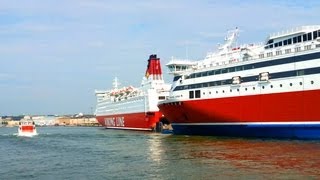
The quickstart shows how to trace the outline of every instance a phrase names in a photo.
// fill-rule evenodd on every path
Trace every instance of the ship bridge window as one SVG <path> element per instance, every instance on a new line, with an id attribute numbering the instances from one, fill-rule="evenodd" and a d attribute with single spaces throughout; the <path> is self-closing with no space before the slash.
<path id="1" fill-rule="evenodd" d="M 271 44 L 270 43 L 269 48 L 273 48 L 273 44 Z"/>
<path id="2" fill-rule="evenodd" d="M 209 71 L 208 75 L 214 75 L 214 71 Z"/>
<path id="3" fill-rule="evenodd" d="M 289 45 L 292 44 L 292 39 L 288 39 L 288 43 Z"/>
<path id="4" fill-rule="evenodd" d="M 273 39 L 271 39 L 266 43 L 268 44 L 272 44 L 273 43 Z"/>
<path id="5" fill-rule="evenodd" d="M 297 38 L 297 42 L 301 42 L 302 40 L 301 36 L 298 36 Z"/>
<path id="6" fill-rule="evenodd" d="M 293 37 L 293 43 L 297 43 L 297 37 Z"/>
<path id="7" fill-rule="evenodd" d="M 277 47 L 280 45 L 277 43 L 274 44 L 276 48 Z"/>
<path id="8" fill-rule="evenodd" d="M 196 77 L 201 77 L 201 73 L 196 73 Z"/>
<path id="9" fill-rule="evenodd" d="M 188 68 L 186 66 L 182 66 L 181 68 L 182 70 L 186 70 Z"/>
<path id="10" fill-rule="evenodd" d="M 284 40 L 283 43 L 283 45 L 287 45 L 288 44 L 288 40 Z"/>
<path id="11" fill-rule="evenodd" d="M 318 37 L 320 37 L 320 30 L 318 30 Z"/>
<path id="12" fill-rule="evenodd" d="M 314 31 L 313 34 L 313 39 L 316 39 L 318 36 L 318 31 Z"/>
<path id="13" fill-rule="evenodd" d="M 176 66 L 176 71 L 181 71 L 181 66 Z"/>
<path id="14" fill-rule="evenodd" d="M 307 41 L 307 34 L 303 34 L 303 41 Z"/>
<path id="15" fill-rule="evenodd" d="M 279 46 L 282 46 L 282 41 L 280 41 L 279 44 Z"/>
<path id="16" fill-rule="evenodd" d="M 307 34 L 307 40 L 309 40 L 307 41 L 312 40 L 312 33 L 311 32 Z"/>

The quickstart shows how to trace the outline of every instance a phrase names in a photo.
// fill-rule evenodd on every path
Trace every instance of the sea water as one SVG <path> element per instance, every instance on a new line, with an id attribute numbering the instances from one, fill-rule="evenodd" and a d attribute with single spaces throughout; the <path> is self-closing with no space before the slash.
<path id="1" fill-rule="evenodd" d="M 261 139 L 230 138 L 198 136 L 182 136 L 144 132 L 116 130 L 108 130 L 101 127 L 37 127 L 38 135 L 33 137 L 17 137 L 17 128 L 9 128 L 1 127 L 0 132 L 0 179 L 132 179 L 275 179 L 320 179 L 320 141 Z"/>

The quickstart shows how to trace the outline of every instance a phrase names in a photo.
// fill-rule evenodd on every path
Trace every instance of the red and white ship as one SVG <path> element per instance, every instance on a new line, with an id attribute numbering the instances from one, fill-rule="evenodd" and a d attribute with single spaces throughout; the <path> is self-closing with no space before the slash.
<path id="1" fill-rule="evenodd" d="M 30 119 L 21 119 L 19 123 L 18 136 L 26 136 L 31 137 L 37 135 L 37 133 L 34 121 Z"/>
<path id="2" fill-rule="evenodd" d="M 150 55 L 146 72 L 145 77 L 144 76 L 140 88 L 135 88 L 131 86 L 127 87 L 119 88 L 119 84 L 116 77 L 113 83 L 113 89 L 105 91 L 96 91 L 97 102 L 96 113 L 95 111 L 96 118 L 101 125 L 107 128 L 118 129 L 141 130 L 145 130 L 150 131 L 155 129 L 157 123 L 163 117 L 157 106 L 158 102 L 167 98 L 169 94 L 170 85 L 164 82 L 161 68 L 160 59 L 155 55 Z"/>
<path id="3" fill-rule="evenodd" d="M 319 110 L 320 100 L 320 25 L 316 26 L 304 26 L 270 35 L 264 43 L 236 46 L 236 40 L 239 33 L 238 29 L 229 31 L 224 44 L 220 46 L 216 52 L 210 53 L 203 60 L 190 62 L 190 61 L 173 60 L 167 64 L 174 77 L 173 85 L 168 99 L 159 103 L 160 110 L 171 123 L 175 134 L 186 134 L 255 137 L 320 139 L 320 114 Z"/>

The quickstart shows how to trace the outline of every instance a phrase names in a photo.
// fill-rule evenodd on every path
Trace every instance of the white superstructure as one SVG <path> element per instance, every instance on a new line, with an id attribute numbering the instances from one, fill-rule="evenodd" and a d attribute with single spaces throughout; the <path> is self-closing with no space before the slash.
<path id="1" fill-rule="evenodd" d="M 320 26 L 304 26 L 281 32 L 272 34 L 267 38 L 265 43 L 251 44 L 247 44 L 236 46 L 236 42 L 239 31 L 237 30 L 229 31 L 224 44 L 219 47 L 217 51 L 208 53 L 204 59 L 199 61 L 191 61 L 171 60 L 167 65 L 171 74 L 175 75 L 172 91 L 169 99 L 186 100 L 192 99 L 189 91 L 192 89 L 201 89 L 200 97 L 198 92 L 197 98 L 215 98 L 232 96 L 297 91 L 301 90 L 320 89 L 320 84 L 311 83 L 320 80 L 318 75 L 311 72 L 313 67 L 320 67 L 318 54 L 320 51 Z M 270 77 L 273 81 L 268 81 Z"/>
<path id="2" fill-rule="evenodd" d="M 113 89 L 109 91 L 105 91 L 97 90 L 95 91 L 97 98 L 97 106 L 95 114 L 97 116 L 106 115 L 121 114 L 125 114 L 141 112 L 154 112 L 159 110 L 157 104 L 159 100 L 163 100 L 168 97 L 170 86 L 171 85 L 165 84 L 163 80 L 152 80 L 154 79 L 144 77 L 140 88 L 136 88 L 132 86 L 119 88 L 118 87 L 118 80 L 119 79 L 115 78 L 113 84 L 114 84 Z"/>

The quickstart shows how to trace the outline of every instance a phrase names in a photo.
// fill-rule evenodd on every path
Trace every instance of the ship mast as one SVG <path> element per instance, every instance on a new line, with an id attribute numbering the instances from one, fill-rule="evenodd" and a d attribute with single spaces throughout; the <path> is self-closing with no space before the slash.
<path id="1" fill-rule="evenodd" d="M 118 81 L 118 79 L 119 78 L 115 77 L 112 84 L 113 85 L 113 89 L 116 90 L 118 90 L 118 88 L 120 84 Z"/>
<path id="2" fill-rule="evenodd" d="M 225 41 L 223 45 L 222 45 L 217 49 L 221 50 L 219 51 L 224 53 L 226 52 L 232 48 L 232 47 L 235 43 L 238 37 L 239 33 L 239 28 L 238 30 L 237 26 L 235 30 L 232 30 L 228 31 L 228 33 L 225 39 Z"/>

